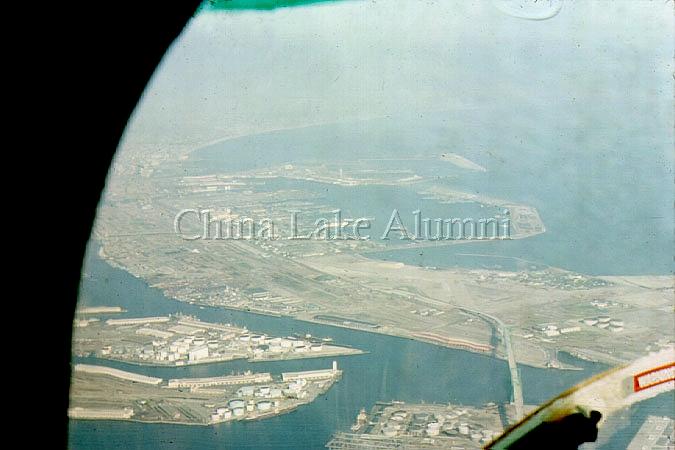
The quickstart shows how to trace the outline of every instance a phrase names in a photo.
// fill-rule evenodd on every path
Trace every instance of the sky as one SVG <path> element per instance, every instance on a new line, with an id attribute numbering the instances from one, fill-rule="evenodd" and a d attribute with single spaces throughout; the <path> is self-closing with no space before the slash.
<path id="1" fill-rule="evenodd" d="M 347 0 L 265 11 L 203 12 L 194 17 L 167 53 L 148 86 L 128 131 L 128 137 L 143 139 L 217 139 L 275 129 L 406 114 L 419 115 L 435 111 L 458 111 L 490 107 L 504 110 L 507 115 L 535 116 L 542 108 L 555 115 L 556 110 L 581 120 L 599 120 L 587 112 L 601 104 L 610 112 L 628 106 L 637 114 L 649 115 L 651 125 L 667 134 L 662 138 L 672 140 L 673 47 L 673 14 L 671 1 L 567 1 L 557 15 L 547 20 L 526 20 L 504 13 L 518 1 Z M 556 8 L 558 1 L 538 2 Z"/>

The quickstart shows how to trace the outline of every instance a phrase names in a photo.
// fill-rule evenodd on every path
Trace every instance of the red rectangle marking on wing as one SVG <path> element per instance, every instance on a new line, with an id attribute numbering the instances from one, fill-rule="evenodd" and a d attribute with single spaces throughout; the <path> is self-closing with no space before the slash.
<path id="1" fill-rule="evenodd" d="M 652 369 L 633 376 L 634 391 L 638 392 L 648 388 L 675 380 L 675 362 Z"/>

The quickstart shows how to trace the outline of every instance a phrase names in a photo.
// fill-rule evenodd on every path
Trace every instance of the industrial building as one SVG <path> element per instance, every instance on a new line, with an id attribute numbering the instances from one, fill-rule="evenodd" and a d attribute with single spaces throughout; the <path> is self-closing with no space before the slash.
<path id="1" fill-rule="evenodd" d="M 286 373 L 282 373 L 282 380 L 285 382 L 294 381 L 302 379 L 306 380 L 329 379 L 334 377 L 338 375 L 340 371 L 338 370 L 336 361 L 333 361 L 333 365 L 331 369 L 325 369 L 309 371 L 297 372 Z"/>
<path id="2" fill-rule="evenodd" d="M 160 316 L 158 317 L 130 318 L 124 319 L 108 319 L 106 322 L 107 325 L 120 326 L 136 325 L 152 323 L 161 323 L 170 321 L 170 317 L 166 316 Z"/>
<path id="3" fill-rule="evenodd" d="M 272 377 L 270 373 L 257 373 L 253 374 L 235 375 L 221 377 L 199 378 L 169 379 L 168 384 L 168 388 L 176 388 L 183 387 L 188 388 L 203 387 L 223 385 L 253 384 L 258 383 L 268 383 L 272 381 Z"/>
<path id="4" fill-rule="evenodd" d="M 188 361 L 196 361 L 209 358 L 209 350 L 207 345 L 203 345 L 198 347 L 194 348 L 188 352 Z"/>

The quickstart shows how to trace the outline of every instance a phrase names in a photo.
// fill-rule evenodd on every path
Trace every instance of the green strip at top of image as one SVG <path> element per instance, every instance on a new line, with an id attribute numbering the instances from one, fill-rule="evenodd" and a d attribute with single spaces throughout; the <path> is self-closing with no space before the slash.
<path id="1" fill-rule="evenodd" d="M 230 10 L 271 10 L 279 8 L 302 6 L 320 3 L 334 2 L 342 0 L 205 0 L 200 9 L 207 11 Z"/>

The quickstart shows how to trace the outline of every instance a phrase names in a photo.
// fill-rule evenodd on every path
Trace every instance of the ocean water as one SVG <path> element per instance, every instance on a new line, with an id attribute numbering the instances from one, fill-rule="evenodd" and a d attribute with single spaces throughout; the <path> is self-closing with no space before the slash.
<path id="1" fill-rule="evenodd" d="M 609 122 L 619 127 L 626 120 L 615 111 L 597 110 L 605 125 L 582 130 L 565 128 L 566 124 L 553 122 L 550 111 L 542 110 L 536 127 L 510 125 L 499 109 L 483 108 L 477 112 L 462 112 L 462 122 L 452 113 L 436 113 L 420 118 L 401 117 L 317 126 L 259 134 L 225 141 L 196 151 L 180 168 L 189 174 L 226 173 L 272 167 L 285 163 L 359 161 L 364 168 L 389 168 L 410 169 L 436 185 L 529 205 L 536 207 L 547 229 L 544 234 L 520 240 L 475 242 L 468 244 L 372 253 L 368 256 L 423 266 L 493 267 L 500 264 L 494 260 L 480 263 L 459 255 L 467 253 L 516 258 L 536 264 L 558 267 L 591 275 L 665 275 L 673 271 L 672 148 L 669 140 L 647 123 L 640 134 L 619 128 L 608 130 Z M 379 186 L 343 187 L 324 184 L 322 200 L 332 207 L 362 212 L 366 216 L 377 216 L 383 230 L 393 208 L 397 208 L 410 225 L 412 211 L 419 208 L 425 217 L 492 217 L 467 205 L 441 204 L 414 193 L 428 185 L 387 187 Z M 487 168 L 486 172 L 462 170 L 449 163 L 435 160 L 415 161 L 402 159 L 407 157 L 436 158 L 448 150 L 466 157 Z M 316 187 L 300 181 L 277 181 L 272 183 L 301 187 L 311 191 Z M 228 157 L 244 152 L 247 158 Z M 401 159 L 380 162 L 377 158 Z"/>
<path id="2" fill-rule="evenodd" d="M 335 358 L 344 372 L 343 378 L 323 396 L 291 413 L 260 421 L 230 423 L 207 427 L 184 426 L 107 421 L 70 421 L 69 436 L 71 449 L 167 448 L 180 449 L 321 449 L 336 430 L 348 430 L 360 408 L 370 409 L 377 401 L 400 400 L 408 402 L 427 402 L 481 405 L 490 402 L 508 402 L 511 396 L 508 367 L 505 361 L 463 351 L 444 348 L 411 340 L 282 318 L 214 308 L 201 308 L 164 297 L 162 293 L 124 271 L 113 267 L 101 259 L 90 249 L 82 283 L 81 303 L 87 305 L 119 305 L 128 310 L 126 316 L 157 315 L 181 311 L 204 320 L 234 323 L 275 335 L 310 334 L 321 337 L 331 337 L 338 343 L 350 345 L 368 352 L 362 355 Z M 253 363 L 239 361 L 180 368 L 158 368 L 137 366 L 91 358 L 78 358 L 74 362 L 98 363 L 160 377 L 216 376 L 242 370 L 279 372 L 329 367 L 333 358 Z M 589 376 L 602 370 L 603 365 L 573 360 L 583 371 L 557 371 L 520 366 L 526 403 L 538 404 Z"/>

